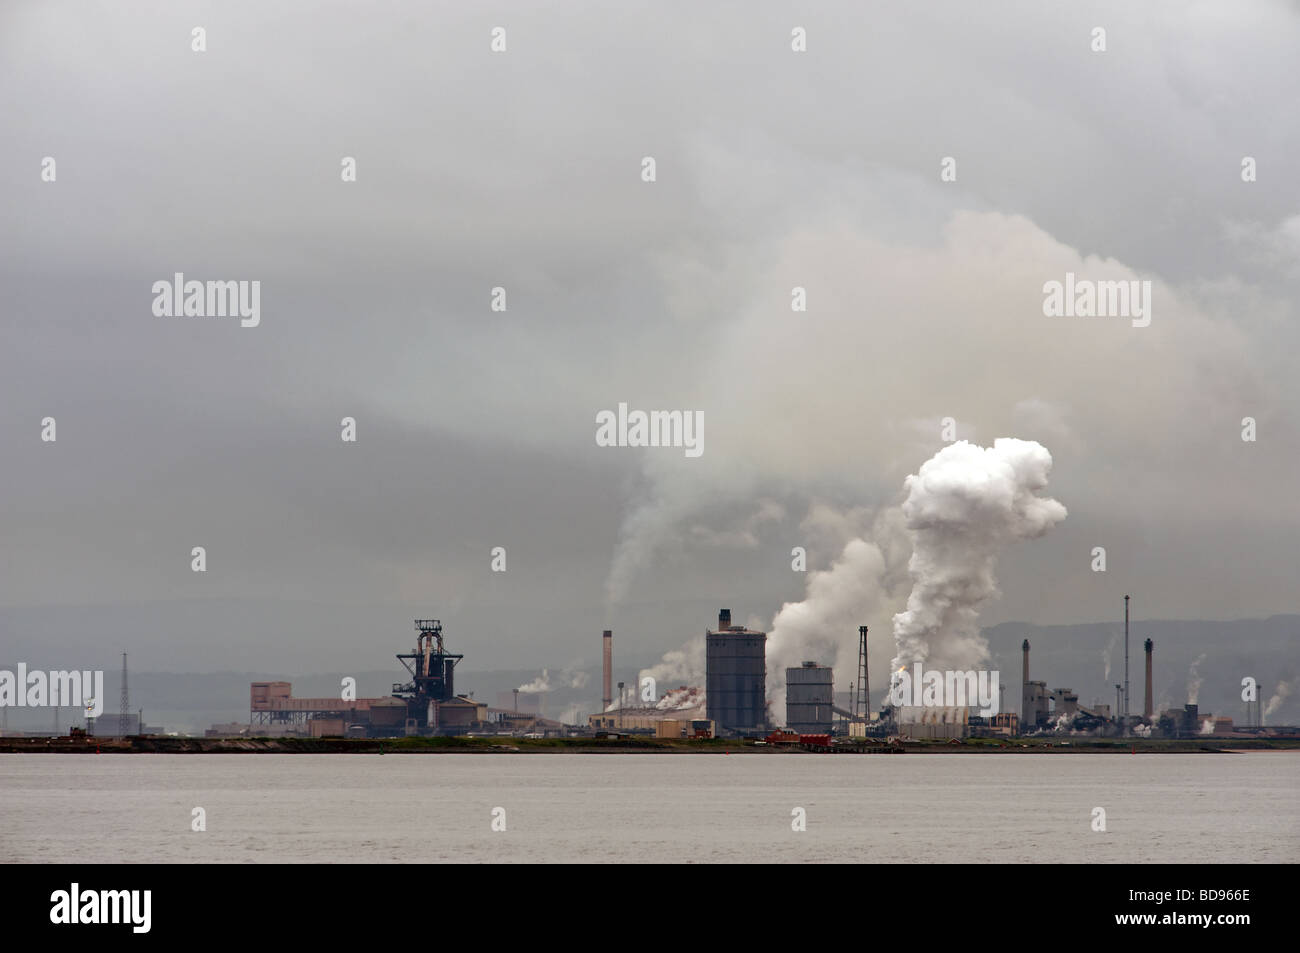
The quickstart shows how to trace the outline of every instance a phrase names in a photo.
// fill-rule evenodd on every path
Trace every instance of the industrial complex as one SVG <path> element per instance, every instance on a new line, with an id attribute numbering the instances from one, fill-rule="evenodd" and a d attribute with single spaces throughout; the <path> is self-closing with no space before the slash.
<path id="1" fill-rule="evenodd" d="M 659 738 L 746 738 L 779 743 L 810 739 L 872 740 L 952 740 L 983 737 L 1070 736 L 1157 738 L 1295 736 L 1296 728 L 1279 725 L 1264 727 L 1260 700 L 1250 702 L 1245 725 L 1200 710 L 1192 690 L 1185 706 L 1157 712 L 1153 693 L 1154 641 L 1143 640 L 1144 675 L 1141 711 L 1130 704 L 1128 596 L 1125 600 L 1123 682 L 1115 684 L 1115 704 L 1081 704 L 1078 692 L 1032 676 L 1029 639 L 1023 640 L 1019 706 L 1005 704 L 1015 687 L 991 680 L 993 697 L 937 704 L 931 698 L 901 700 L 892 689 L 874 709 L 868 689 L 868 626 L 857 627 L 858 662 L 847 691 L 836 692 L 835 672 L 825 659 L 807 659 L 783 670 L 784 712 L 773 712 L 769 694 L 767 633 L 733 623 L 730 609 L 720 609 L 715 628 L 705 628 L 703 684 L 682 684 L 663 688 L 614 680 L 613 631 L 601 631 L 602 680 L 600 710 L 583 715 L 580 706 L 570 705 L 560 719 L 544 718 L 547 688 L 528 685 L 497 694 L 495 706 L 456 690 L 457 666 L 465 656 L 448 649 L 439 619 L 416 619 L 414 646 L 394 656 L 406 672 L 386 696 L 357 697 L 345 687 L 338 697 L 294 697 L 290 681 L 253 681 L 249 687 L 248 721 L 214 725 L 205 733 L 210 737 L 250 736 L 383 738 L 442 735 L 509 735 L 529 737 L 648 736 Z M 86 724 L 85 734 L 116 737 L 164 733 L 161 728 L 142 729 L 143 712 L 132 711 L 126 689 L 126 660 L 124 655 L 120 712 Z M 955 673 L 973 679 L 976 673 Z"/>
<path id="2" fill-rule="evenodd" d="M 705 684 L 673 686 L 651 699 L 642 697 L 639 685 L 614 681 L 612 629 L 601 631 L 602 680 L 601 708 L 581 721 L 542 718 L 543 700 L 530 695 L 521 711 L 519 692 L 499 694 L 496 707 L 455 691 L 455 669 L 464 656 L 447 650 L 439 620 L 415 620 L 416 645 L 396 657 L 410 677 L 393 685 L 390 695 L 374 698 L 295 698 L 287 681 L 254 682 L 250 687 L 249 724 L 216 726 L 208 734 L 244 733 L 274 735 L 385 737 L 421 735 L 494 734 L 535 736 L 643 735 L 661 738 L 755 738 L 779 743 L 793 739 L 951 739 L 1040 735 L 1086 735 L 1110 737 L 1179 737 L 1260 733 L 1261 726 L 1236 726 L 1231 719 L 1200 711 L 1195 703 L 1156 714 L 1152 697 L 1153 640 L 1144 640 L 1145 690 L 1142 713 L 1131 712 L 1128 696 L 1128 601 L 1125 597 L 1125 682 L 1116 686 L 1116 704 L 1081 705 L 1076 691 L 1031 678 L 1029 641 L 1022 644 L 1021 701 L 1018 711 L 1005 709 L 999 696 L 999 710 L 985 714 L 974 703 L 953 705 L 892 704 L 889 698 L 873 711 L 868 690 L 868 626 L 858 626 L 858 665 L 848 688 L 848 708 L 837 706 L 833 668 L 819 659 L 784 669 L 785 700 L 784 725 L 780 725 L 768 702 L 767 634 L 733 623 L 730 609 L 720 609 L 715 628 L 705 629 Z"/>

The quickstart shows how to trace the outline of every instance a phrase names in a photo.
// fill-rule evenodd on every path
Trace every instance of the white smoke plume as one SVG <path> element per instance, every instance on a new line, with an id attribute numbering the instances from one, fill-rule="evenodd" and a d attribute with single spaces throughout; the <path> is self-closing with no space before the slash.
<path id="1" fill-rule="evenodd" d="M 912 553 L 907 569 L 913 586 L 905 611 L 893 617 L 898 653 L 890 669 L 919 660 L 941 668 L 969 669 L 986 660 L 988 646 L 978 630 L 978 609 L 997 592 L 994 570 L 999 552 L 1012 542 L 1039 537 L 1066 516 L 1065 506 L 1037 493 L 1046 486 L 1052 463 L 1049 452 L 1036 442 L 1000 437 L 990 449 L 961 441 L 944 447 L 903 483 L 908 496 L 902 507 L 884 511 L 873 526 L 874 541 L 852 538 L 829 569 L 809 573 L 803 601 L 784 604 L 772 622 L 766 648 L 769 714 L 778 725 L 785 721 L 785 669 L 809 660 L 831 665 L 840 673 L 856 671 L 858 626 L 881 611 L 900 580 L 901 556 L 910 537 Z M 641 672 L 662 684 L 703 685 L 705 676 L 704 638 L 696 638 L 666 655 L 661 663 Z"/>
<path id="2" fill-rule="evenodd" d="M 1112 629 L 1111 636 L 1106 646 L 1102 651 L 1102 659 L 1104 668 L 1103 681 L 1109 683 L 1111 668 L 1111 657 L 1118 643 L 1121 633 L 1120 628 L 1116 627 Z"/>
<path id="3" fill-rule="evenodd" d="M 775 617 L 766 645 L 767 693 L 771 717 L 778 724 L 785 724 L 785 670 L 808 660 L 831 665 L 840 673 L 855 672 L 857 664 L 857 632 L 864 619 L 877 612 L 885 596 L 883 584 L 886 574 L 885 556 L 877 545 L 860 538 L 849 542 L 830 569 L 809 573 L 805 597 L 801 602 L 784 604 Z"/>
<path id="4" fill-rule="evenodd" d="M 654 705 L 655 709 L 666 711 L 678 711 L 705 707 L 705 692 L 703 687 L 693 686 L 681 686 L 664 693 Z"/>
<path id="5" fill-rule="evenodd" d="M 1198 704 L 1199 691 L 1203 680 L 1199 673 L 1199 665 L 1206 659 L 1206 654 L 1202 652 L 1190 666 L 1188 678 L 1188 704 Z"/>
<path id="6" fill-rule="evenodd" d="M 528 694 L 547 692 L 551 690 L 549 671 L 544 668 L 540 676 L 532 681 L 520 685 L 517 690 L 521 693 Z"/>
<path id="7" fill-rule="evenodd" d="M 636 682 L 638 700 L 643 677 L 652 677 L 662 692 L 662 686 L 694 686 L 700 688 L 702 698 L 706 672 L 705 643 L 703 636 L 697 636 L 684 644 L 678 649 L 665 653 L 661 661 L 655 665 L 640 671 Z"/>
<path id="8" fill-rule="evenodd" d="M 1283 681 L 1278 683 L 1276 690 L 1267 703 L 1264 709 L 1264 718 L 1273 715 L 1281 706 L 1284 700 L 1290 695 L 1291 689 L 1291 682 L 1287 681 Z"/>
<path id="9" fill-rule="evenodd" d="M 555 680 L 562 686 L 571 689 L 580 689 L 586 686 L 590 678 L 589 672 L 579 669 L 566 669 L 562 670 Z M 526 694 L 544 693 L 550 691 L 555 687 L 548 669 L 544 668 L 537 678 L 518 687 L 518 692 Z"/>
<path id="10" fill-rule="evenodd" d="M 815 501 L 800 528 L 810 537 L 824 542 L 833 538 L 837 545 L 847 538 L 840 555 L 829 570 L 809 572 L 804 601 L 784 604 L 770 627 L 766 647 L 768 704 L 774 722 L 783 725 L 785 712 L 784 670 L 807 660 L 820 660 L 842 672 L 857 671 L 857 630 L 871 612 L 880 613 L 883 593 L 891 592 L 906 577 L 902 571 L 907 553 L 901 514 L 896 508 L 881 513 L 870 530 L 878 544 L 855 537 L 865 529 L 869 511 L 859 507 L 842 512 Z M 638 686 L 642 677 L 652 676 L 661 690 L 664 685 L 700 687 L 699 703 L 703 705 L 706 670 L 706 644 L 702 635 L 665 654 L 661 662 L 638 673 Z"/>
<path id="11" fill-rule="evenodd" d="M 1200 734 L 1213 734 L 1214 730 L 1214 724 L 1213 720 L 1207 718 L 1201 723 Z"/>
<path id="12" fill-rule="evenodd" d="M 1053 458 L 1038 442 L 999 437 L 991 448 L 983 448 L 962 440 L 946 446 L 904 482 L 907 496 L 901 508 L 914 544 L 908 568 L 914 583 L 905 611 L 893 616 L 897 654 L 890 668 L 921 662 L 938 669 L 974 669 L 987 660 L 987 643 L 977 627 L 980 608 L 998 592 L 995 571 L 998 556 L 1010 543 L 1040 537 L 1067 516 L 1066 508 L 1056 500 L 1038 495 L 1047 485 Z"/>

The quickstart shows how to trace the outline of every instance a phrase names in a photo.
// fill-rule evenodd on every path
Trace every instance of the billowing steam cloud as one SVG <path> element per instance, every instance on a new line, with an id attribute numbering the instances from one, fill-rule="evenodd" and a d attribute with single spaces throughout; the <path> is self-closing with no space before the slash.
<path id="1" fill-rule="evenodd" d="M 830 569 L 809 574 L 805 600 L 784 604 L 774 619 L 766 647 L 768 700 L 773 720 L 783 724 L 785 715 L 785 670 L 807 660 L 831 664 L 840 673 L 856 671 L 857 649 L 853 639 L 862 620 L 878 609 L 883 597 L 882 582 L 886 574 L 885 556 L 877 545 L 860 538 L 849 542 Z"/>
<path id="2" fill-rule="evenodd" d="M 661 695 L 668 689 L 680 686 L 704 686 L 706 671 L 705 646 L 703 637 L 696 637 L 677 649 L 665 653 L 661 661 L 655 665 L 640 671 L 637 680 L 638 691 L 644 677 L 652 677 Z M 611 707 L 617 707 L 616 703 Z"/>
<path id="3" fill-rule="evenodd" d="M 1199 695 L 1199 691 L 1203 680 L 1199 673 L 1199 665 L 1204 661 L 1206 657 L 1205 653 L 1201 653 L 1190 666 L 1188 678 L 1188 704 L 1197 704 Z"/>
<path id="4" fill-rule="evenodd" d="M 898 654 L 892 667 L 918 660 L 939 668 L 971 668 L 986 660 L 987 646 L 978 629 L 978 609 L 997 592 L 994 570 L 999 552 L 1012 542 L 1039 537 L 1067 515 L 1063 504 L 1038 494 L 1047 484 L 1052 462 L 1049 452 L 1036 442 L 1001 437 L 988 449 L 963 441 L 946 446 L 904 482 L 907 498 L 902 507 L 883 511 L 871 529 L 876 541 L 852 538 L 829 570 L 809 573 L 803 601 L 783 604 L 770 627 L 766 649 L 769 714 L 779 724 L 785 716 L 785 669 L 808 659 L 832 665 L 839 673 L 856 671 L 858 626 L 886 606 L 900 581 L 902 557 L 909 539 L 913 550 L 907 569 L 913 585 L 906 610 L 893 617 Z M 664 656 L 662 663 L 642 671 L 662 685 L 703 684 L 705 673 L 705 642 L 699 637 Z"/>
<path id="5" fill-rule="evenodd" d="M 1291 683 L 1288 681 L 1283 681 L 1278 683 L 1276 690 L 1267 703 L 1264 709 L 1264 717 L 1268 717 L 1275 713 L 1289 695 L 1291 691 Z"/>
<path id="6" fill-rule="evenodd" d="M 938 669 L 972 669 L 987 660 L 987 645 L 978 628 L 978 612 L 985 602 L 997 593 L 995 570 L 998 554 L 1012 542 L 1040 537 L 1067 516 L 1066 508 L 1054 499 L 1038 495 L 1047 484 L 1052 464 L 1051 454 L 1037 442 L 999 437 L 992 448 L 982 448 L 962 440 L 946 446 L 904 482 L 908 495 L 901 508 L 914 543 L 909 569 L 914 584 L 905 610 L 893 617 L 897 652 L 892 669 L 919 661 Z"/>

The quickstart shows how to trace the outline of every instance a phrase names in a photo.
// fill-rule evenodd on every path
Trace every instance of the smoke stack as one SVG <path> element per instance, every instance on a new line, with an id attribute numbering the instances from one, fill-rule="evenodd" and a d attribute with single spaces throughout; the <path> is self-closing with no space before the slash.
<path id="1" fill-rule="evenodd" d="M 1148 638 L 1144 644 L 1146 657 L 1145 680 L 1145 694 L 1144 717 L 1148 721 L 1152 718 L 1153 712 L 1152 675 L 1153 641 Z"/>
<path id="2" fill-rule="evenodd" d="M 718 626 L 718 631 L 728 631 L 731 627 L 731 609 L 722 609 L 719 611 Z"/>
<path id="3" fill-rule="evenodd" d="M 1130 595 L 1124 595 L 1125 605 L 1125 658 L 1123 698 L 1123 714 L 1126 719 L 1129 714 L 1129 606 Z"/>
<path id="4" fill-rule="evenodd" d="M 604 630 L 602 638 L 603 654 L 603 699 L 602 712 L 607 711 L 612 703 L 612 630 Z"/>
<path id="5" fill-rule="evenodd" d="M 1022 644 L 1023 661 L 1022 668 L 1022 711 L 1021 722 L 1022 726 L 1030 725 L 1029 694 L 1029 658 L 1030 644 L 1026 638 Z"/>

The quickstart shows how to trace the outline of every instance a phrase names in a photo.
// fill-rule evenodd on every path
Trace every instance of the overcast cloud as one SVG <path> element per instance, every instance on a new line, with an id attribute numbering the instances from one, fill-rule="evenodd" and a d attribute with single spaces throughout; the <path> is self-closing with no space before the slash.
<path id="1" fill-rule="evenodd" d="M 1054 457 L 1050 492 L 1070 513 L 1050 535 L 1007 551 L 998 572 L 1002 594 L 981 621 L 1090 622 L 1119 618 L 1125 591 L 1145 618 L 1243 618 L 1295 611 L 1300 544 L 1300 374 L 1299 10 L 1295 4 L 987 4 L 700 4 L 102 4 L 11 2 L 0 6 L 0 447 L 0 615 L 11 656 L 42 666 L 86 653 L 104 667 L 126 650 L 146 669 L 372 670 L 410 643 L 412 617 L 439 616 L 469 668 L 560 668 L 597 655 L 600 629 L 614 627 L 619 657 L 651 659 L 702 631 L 722 605 L 759 629 L 806 588 L 789 551 L 807 546 L 810 569 L 827 569 L 846 541 L 902 499 L 902 481 L 941 447 L 940 418 L 982 446 L 1003 435 L 1041 442 Z M 703 411 L 705 454 L 595 446 L 595 414 L 618 405 Z M 151 285 L 172 277 L 261 280 L 261 324 L 153 316 Z M 1044 317 L 1042 285 L 1067 273 L 1152 282 L 1153 320 Z M 864 621 L 886 633 L 897 599 Z M 207 547 L 208 572 L 190 572 L 191 547 Z M 507 28 L 507 52 L 489 52 L 490 28 Z M 357 158 L 357 182 L 340 182 L 341 157 Z M 342 417 L 357 418 L 357 443 L 339 440 Z M 792 27 L 807 28 L 808 52 L 790 51 Z M 190 51 L 192 27 L 207 28 L 207 53 Z M 1108 51 L 1090 52 L 1092 27 L 1106 27 Z M 507 288 L 508 311 L 489 310 L 492 287 Z M 1107 573 L 1091 572 L 1093 546 L 1107 547 Z M 57 418 L 57 443 L 39 440 L 44 416 Z M 792 287 L 807 288 L 808 311 L 791 312 Z M 641 157 L 656 158 L 657 182 L 641 182 Z M 957 159 L 957 181 L 940 181 L 942 157 Z M 1259 181 L 1242 182 L 1242 157 L 1255 157 Z M 507 550 L 507 572 L 490 571 L 493 546 Z M 57 159 L 57 182 L 40 181 L 44 156 Z M 1257 420 L 1257 441 L 1240 439 L 1245 416 Z"/>

